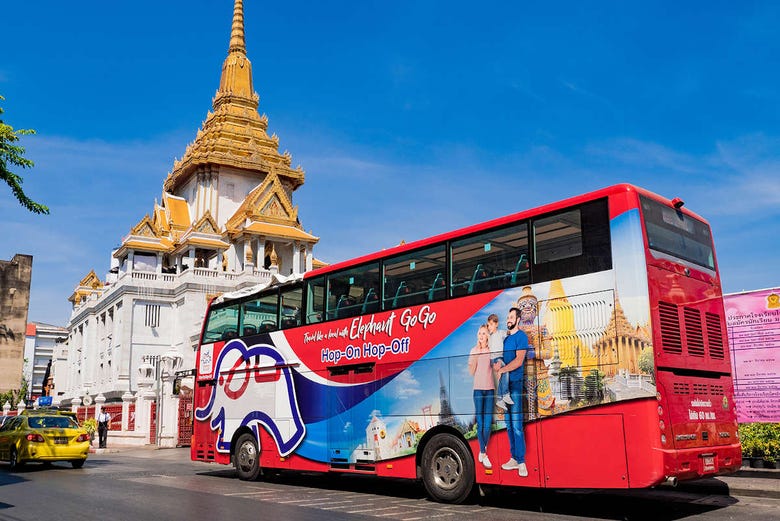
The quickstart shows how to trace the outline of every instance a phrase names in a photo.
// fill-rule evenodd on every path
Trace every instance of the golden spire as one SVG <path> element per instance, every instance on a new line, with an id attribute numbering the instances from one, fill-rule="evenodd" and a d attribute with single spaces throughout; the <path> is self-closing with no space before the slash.
<path id="1" fill-rule="evenodd" d="M 235 0 L 233 20 L 229 50 L 229 53 L 238 52 L 246 55 L 246 53 L 244 30 L 243 7 L 243 0 Z"/>
<path id="2" fill-rule="evenodd" d="M 228 55 L 223 63 L 219 86 L 213 99 L 213 106 L 197 135 L 195 141 L 188 146 L 181 160 L 176 161 L 164 184 L 164 191 L 181 196 L 178 190 L 185 186 L 190 178 L 198 171 L 220 165 L 251 172 L 258 172 L 266 175 L 272 172 L 294 190 L 303 184 L 305 175 L 301 168 L 291 169 L 292 156 L 279 153 L 279 138 L 267 134 L 268 123 L 267 116 L 258 114 L 259 96 L 253 89 L 252 66 L 247 56 L 244 26 L 243 0 L 234 0 L 234 6 Z"/>
<path id="3" fill-rule="evenodd" d="M 259 104 L 259 98 L 253 89 L 251 63 L 246 55 L 243 9 L 243 0 L 235 0 L 230 42 L 228 55 L 223 64 L 219 90 L 214 99 L 213 108 L 216 112 L 222 103 L 229 103 L 239 106 L 246 106 L 256 111 Z"/>

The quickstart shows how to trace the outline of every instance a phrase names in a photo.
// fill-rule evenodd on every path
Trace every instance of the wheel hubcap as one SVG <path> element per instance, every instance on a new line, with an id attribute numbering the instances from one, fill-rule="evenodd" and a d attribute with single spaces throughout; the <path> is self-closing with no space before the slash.
<path id="1" fill-rule="evenodd" d="M 244 471 L 251 471 L 255 465 L 256 459 L 256 452 L 254 446 L 250 443 L 244 443 L 241 447 L 238 455 L 238 459 L 239 467 Z"/>
<path id="2" fill-rule="evenodd" d="M 463 471 L 463 465 L 460 457 L 454 450 L 445 447 L 438 450 L 433 457 L 433 476 L 436 483 L 440 488 L 448 490 L 455 488 L 461 479 Z"/>

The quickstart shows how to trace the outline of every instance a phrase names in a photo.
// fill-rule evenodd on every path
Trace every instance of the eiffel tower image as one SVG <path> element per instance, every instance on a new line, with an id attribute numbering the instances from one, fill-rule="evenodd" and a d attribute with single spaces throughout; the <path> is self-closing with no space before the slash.
<path id="1" fill-rule="evenodd" d="M 442 373 L 439 370 L 440 388 L 440 410 L 438 424 L 441 425 L 446 425 L 457 428 L 462 428 L 455 417 L 452 410 L 447 390 Z"/>

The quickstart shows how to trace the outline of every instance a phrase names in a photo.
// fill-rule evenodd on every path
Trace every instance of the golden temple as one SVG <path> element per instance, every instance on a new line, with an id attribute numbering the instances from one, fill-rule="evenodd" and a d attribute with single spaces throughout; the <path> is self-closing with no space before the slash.
<path id="1" fill-rule="evenodd" d="M 279 151 L 279 137 L 268 134 L 268 117 L 258 112 L 259 98 L 253 87 L 252 66 L 246 51 L 243 0 L 234 0 L 228 55 L 223 62 L 219 85 L 205 120 L 180 160 L 175 160 L 172 169 L 164 181 L 161 201 L 129 231 L 113 254 L 113 272 L 119 274 L 140 270 L 177 274 L 189 268 L 206 268 L 224 272 L 241 273 L 269 270 L 285 275 L 301 273 L 324 264 L 312 257 L 312 249 L 319 239 L 310 232 L 304 231 L 292 200 L 293 192 L 304 184 L 305 174 L 301 167 L 292 168 L 291 153 Z M 78 286 L 70 298 L 74 305 L 82 302 L 89 293 L 103 291 L 103 284 L 92 271 Z"/>

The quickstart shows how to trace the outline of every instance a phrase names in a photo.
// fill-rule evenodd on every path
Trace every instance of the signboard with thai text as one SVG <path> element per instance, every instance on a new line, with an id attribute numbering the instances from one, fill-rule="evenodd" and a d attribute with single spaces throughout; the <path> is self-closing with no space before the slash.
<path id="1" fill-rule="evenodd" d="M 734 374 L 735 397 L 739 423 L 760 422 L 780 422 L 780 288 L 775 288 L 728 295 L 724 296 L 724 301 Z"/>

